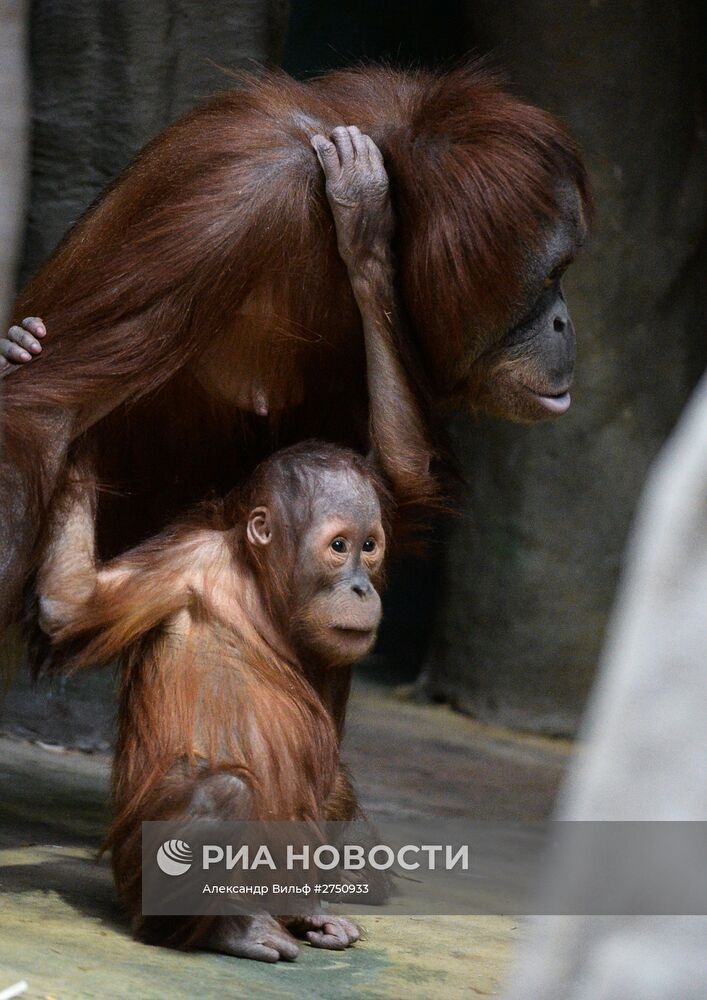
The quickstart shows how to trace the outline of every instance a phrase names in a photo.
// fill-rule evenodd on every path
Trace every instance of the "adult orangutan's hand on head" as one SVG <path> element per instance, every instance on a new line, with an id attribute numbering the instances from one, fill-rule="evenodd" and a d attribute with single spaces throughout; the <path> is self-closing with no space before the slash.
<path id="1" fill-rule="evenodd" d="M 350 273 L 356 274 L 365 269 L 368 262 L 387 258 L 394 227 L 394 221 L 389 195 L 388 179 L 381 152 L 370 137 L 364 134 L 355 126 L 340 126 L 333 130 L 330 140 L 319 134 L 312 137 L 312 143 L 326 178 L 326 192 L 335 222 L 339 252 Z"/>

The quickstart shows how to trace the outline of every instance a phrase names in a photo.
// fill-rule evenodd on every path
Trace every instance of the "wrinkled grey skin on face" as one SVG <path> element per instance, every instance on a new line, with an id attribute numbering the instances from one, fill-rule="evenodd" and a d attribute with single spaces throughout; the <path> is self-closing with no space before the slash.
<path id="1" fill-rule="evenodd" d="M 576 353 L 574 328 L 563 293 L 561 279 L 564 272 L 575 257 L 586 237 L 586 225 L 579 196 L 573 185 L 563 182 L 557 195 L 561 211 L 560 221 L 549 230 L 543 253 L 532 257 L 528 263 L 525 285 L 531 305 L 525 314 L 504 338 L 504 347 L 510 361 L 523 358 L 528 366 L 524 380 L 525 386 L 537 394 L 557 399 L 567 393 L 572 382 Z M 558 399 L 559 406 L 548 406 L 549 415 L 563 412 L 567 407 Z"/>
<path id="2" fill-rule="evenodd" d="M 297 549 L 294 573 L 297 589 L 297 599 L 293 614 L 296 634 L 302 637 L 303 645 L 333 663 L 352 662 L 367 653 L 373 645 L 381 618 L 381 602 L 375 583 L 382 567 L 385 545 L 380 502 L 372 484 L 354 472 L 337 470 L 323 474 L 318 488 L 312 499 L 309 526 L 302 535 Z"/>
<path id="3" fill-rule="evenodd" d="M 473 363 L 472 371 L 483 363 L 485 371 L 480 390 L 479 407 L 492 413 L 521 422 L 532 422 L 565 413 L 571 403 L 569 393 L 575 365 L 575 332 L 562 289 L 561 278 L 586 238 L 587 229 L 580 198 L 575 186 L 566 181 L 561 183 L 558 192 L 559 215 L 557 221 L 547 225 L 545 242 L 540 252 L 529 253 L 522 277 L 523 292 L 510 330 L 495 343 L 490 344 Z"/>

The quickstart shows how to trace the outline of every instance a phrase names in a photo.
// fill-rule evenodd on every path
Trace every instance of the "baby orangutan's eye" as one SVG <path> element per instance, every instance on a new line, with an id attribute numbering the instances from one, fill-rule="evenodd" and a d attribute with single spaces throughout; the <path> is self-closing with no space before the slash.
<path id="1" fill-rule="evenodd" d="M 362 551 L 366 553 L 371 553 L 375 551 L 376 547 L 376 541 L 372 538 L 368 538 L 364 543 L 362 547 Z"/>
<path id="2" fill-rule="evenodd" d="M 346 553 L 347 549 L 347 544 L 345 539 L 341 537 L 336 537 L 331 543 L 331 549 L 337 553 L 342 554 Z"/>

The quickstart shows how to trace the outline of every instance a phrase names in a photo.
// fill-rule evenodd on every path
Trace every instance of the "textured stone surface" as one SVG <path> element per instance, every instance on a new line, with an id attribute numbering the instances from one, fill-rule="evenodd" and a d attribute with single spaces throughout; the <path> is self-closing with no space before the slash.
<path id="1" fill-rule="evenodd" d="M 287 0 L 214 0 L 206 4 L 191 0 L 134 0 L 83 2 L 79 0 L 40 0 L 32 5 L 30 32 L 33 116 L 31 199 L 22 275 L 26 277 L 40 265 L 68 228 L 150 138 L 205 96 L 229 83 L 220 67 L 244 67 L 256 62 L 279 62 L 286 28 Z"/>
<path id="2" fill-rule="evenodd" d="M 29 120 L 28 69 L 26 63 L 26 0 L 6 0 L 0 9 L 0 320 L 4 321 L 14 297 L 15 271 L 23 221 Z"/>
<path id="3" fill-rule="evenodd" d="M 486 719 L 551 732 L 573 732 L 592 678 L 617 577 L 627 527 L 649 463 L 677 417 L 705 362 L 704 281 L 706 207 L 705 137 L 698 117 L 701 38 L 697 3 L 505 3 L 477 0 L 469 5 L 471 34 L 482 50 L 495 49 L 522 93 L 566 119 L 584 149 L 594 184 L 597 207 L 596 229 L 584 258 L 570 271 L 565 289 L 578 332 L 578 368 L 570 413 L 555 424 L 528 428 L 458 419 L 452 433 L 468 481 L 462 517 L 451 523 L 447 535 L 442 608 L 428 657 L 427 689 Z"/>
<path id="4" fill-rule="evenodd" d="M 113 744 L 117 711 L 116 681 L 111 670 L 107 668 L 88 671 L 75 676 L 41 680 L 36 686 L 32 683 L 28 670 L 20 669 L 14 672 L 13 682 L 0 702 L 0 732 L 10 733 L 29 739 L 55 745 L 68 746 L 85 751 L 106 750 Z"/>

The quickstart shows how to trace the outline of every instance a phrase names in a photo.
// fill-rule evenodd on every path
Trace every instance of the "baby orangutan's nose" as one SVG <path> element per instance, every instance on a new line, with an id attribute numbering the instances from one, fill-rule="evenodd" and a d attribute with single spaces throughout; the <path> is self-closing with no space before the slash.
<path id="1" fill-rule="evenodd" d="M 354 594 L 361 599 L 369 599 L 375 591 L 367 576 L 362 573 L 357 573 L 352 583 L 351 588 Z"/>

